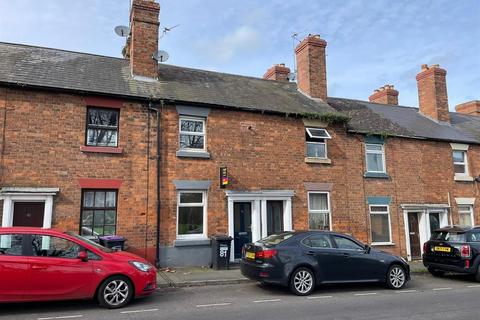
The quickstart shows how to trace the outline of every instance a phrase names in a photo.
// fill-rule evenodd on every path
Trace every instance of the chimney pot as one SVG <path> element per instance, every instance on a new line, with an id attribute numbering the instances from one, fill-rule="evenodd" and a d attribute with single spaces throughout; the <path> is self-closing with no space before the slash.
<path id="1" fill-rule="evenodd" d="M 398 105 L 398 99 L 399 91 L 395 90 L 393 85 L 385 85 L 378 88 L 380 89 L 375 89 L 373 94 L 369 97 L 369 101 L 374 103 L 385 104 L 394 105 Z"/>

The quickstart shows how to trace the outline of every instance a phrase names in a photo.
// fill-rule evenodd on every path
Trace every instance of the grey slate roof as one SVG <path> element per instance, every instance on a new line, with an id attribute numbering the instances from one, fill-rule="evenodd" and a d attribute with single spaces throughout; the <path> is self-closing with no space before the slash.
<path id="1" fill-rule="evenodd" d="M 419 113 L 418 108 L 392 105 L 387 105 L 349 99 L 337 98 L 328 98 L 328 103 L 337 110 L 351 116 L 352 120 L 348 123 L 348 129 L 353 132 L 366 133 L 377 133 L 408 137 L 420 139 L 430 139 L 457 142 L 476 143 L 480 143 L 480 122 L 476 121 L 473 116 L 466 116 L 453 113 L 451 125 L 439 123 L 430 119 Z M 479 125 L 478 129 L 474 129 L 476 125 Z"/>
<path id="2" fill-rule="evenodd" d="M 139 98 L 159 98 L 177 101 L 216 105 L 242 109 L 288 113 L 313 113 L 336 112 L 323 101 L 313 101 L 297 91 L 295 83 L 283 83 L 255 78 L 179 67 L 163 64 L 159 64 L 159 81 L 149 82 L 132 79 L 128 60 L 82 53 L 16 44 L 0 43 L 0 83 L 19 84 L 103 94 L 127 96 Z"/>

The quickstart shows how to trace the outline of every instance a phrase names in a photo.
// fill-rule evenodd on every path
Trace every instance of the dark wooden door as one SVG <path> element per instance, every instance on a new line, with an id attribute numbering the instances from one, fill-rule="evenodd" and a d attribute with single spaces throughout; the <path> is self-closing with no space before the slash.
<path id="1" fill-rule="evenodd" d="M 421 253 L 420 240 L 419 229 L 418 214 L 416 213 L 409 213 L 408 216 L 409 237 L 410 241 L 410 248 L 411 256 L 414 260 L 415 259 L 421 258 Z"/>
<path id="2" fill-rule="evenodd" d="M 13 221 L 13 226 L 43 227 L 44 214 L 45 202 L 14 202 Z"/>
<path id="3" fill-rule="evenodd" d="M 251 202 L 234 202 L 234 255 L 235 259 L 241 258 L 242 253 L 242 249 L 244 244 L 252 242 L 252 234 L 251 230 L 252 218 L 251 209 L 252 205 Z"/>
<path id="4" fill-rule="evenodd" d="M 267 201 L 267 235 L 283 232 L 284 231 L 283 220 L 283 201 Z"/>

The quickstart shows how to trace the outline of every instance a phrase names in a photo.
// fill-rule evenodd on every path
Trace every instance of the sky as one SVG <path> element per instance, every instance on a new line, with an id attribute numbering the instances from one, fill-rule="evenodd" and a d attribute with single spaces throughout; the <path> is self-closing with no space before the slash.
<path id="1" fill-rule="evenodd" d="M 159 49 L 169 52 L 168 64 L 250 76 L 261 77 L 270 66 L 277 63 L 284 63 L 293 70 L 294 64 L 293 45 L 309 34 L 320 34 L 327 42 L 327 79 L 329 96 L 367 100 L 373 90 L 387 84 L 393 84 L 400 93 L 399 100 L 400 105 L 418 106 L 418 96 L 415 77 L 423 64 L 438 64 L 447 70 L 447 82 L 450 110 L 460 103 L 480 98 L 480 0 L 298 0 L 157 0 L 160 4 L 160 28 L 178 26 L 160 38 Z M 115 25 L 128 25 L 130 0 L 0 0 L 0 41 L 42 46 L 119 57 L 125 40 L 113 32 Z M 298 34 L 297 39 L 292 38 L 293 32 Z"/>

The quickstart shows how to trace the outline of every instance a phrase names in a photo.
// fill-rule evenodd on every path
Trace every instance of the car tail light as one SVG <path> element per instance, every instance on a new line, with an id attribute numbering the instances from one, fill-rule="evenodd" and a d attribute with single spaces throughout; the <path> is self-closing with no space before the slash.
<path id="1" fill-rule="evenodd" d="M 423 245 L 423 252 L 426 253 L 427 253 L 428 247 L 428 245 L 426 241 Z"/>
<path id="2" fill-rule="evenodd" d="M 277 253 L 277 250 L 273 249 L 268 249 L 270 250 L 265 250 L 257 252 L 256 253 L 256 259 L 270 259 L 274 257 Z"/>
<path id="3" fill-rule="evenodd" d="M 462 245 L 460 249 L 461 257 L 464 258 L 470 258 L 471 256 L 471 249 L 469 245 Z"/>

